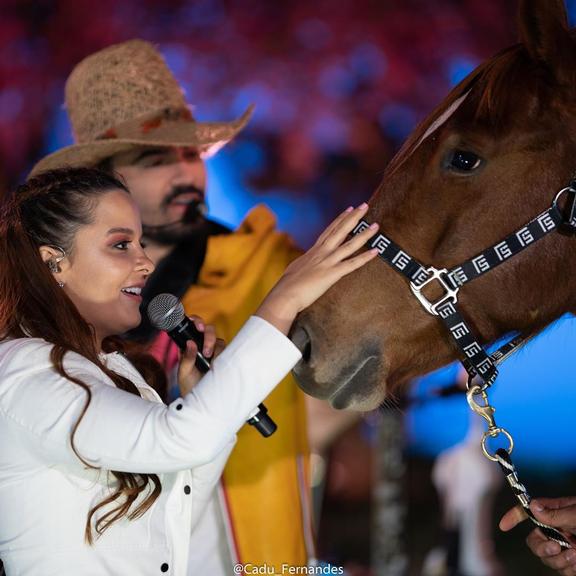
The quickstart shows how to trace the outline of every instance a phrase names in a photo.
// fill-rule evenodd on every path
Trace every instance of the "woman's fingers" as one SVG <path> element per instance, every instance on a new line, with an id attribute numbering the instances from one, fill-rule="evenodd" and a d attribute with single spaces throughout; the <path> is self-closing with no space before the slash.
<path id="1" fill-rule="evenodd" d="M 178 378 L 181 394 L 184 395 L 191 391 L 202 377 L 201 373 L 196 366 L 196 362 L 198 351 L 198 344 L 191 340 L 187 342 L 186 350 L 181 351 L 178 372 Z M 188 317 L 194 324 L 195 328 L 203 335 L 203 343 L 201 353 L 205 358 L 211 358 L 216 356 L 221 352 L 224 347 L 224 343 L 216 337 L 215 327 L 211 325 L 206 325 L 200 317 L 192 315 Z"/>
<path id="2" fill-rule="evenodd" d="M 226 346 L 226 342 L 222 339 L 221 338 L 217 338 L 215 343 L 213 357 L 216 358 L 220 355 L 220 353 L 224 350 Z"/>
<path id="3" fill-rule="evenodd" d="M 202 355 L 207 358 L 211 358 L 214 354 L 217 341 L 216 330 L 214 326 L 210 324 L 207 325 L 200 316 L 193 315 L 187 316 L 194 324 L 196 328 L 203 336 L 203 344 L 201 352 Z M 185 354 L 188 355 L 188 347 Z M 195 348 L 194 354 L 196 354 L 196 350 Z"/>
<path id="4" fill-rule="evenodd" d="M 196 315 L 189 315 L 188 317 L 194 324 L 196 328 L 199 332 L 204 332 L 205 330 L 205 324 L 202 318 Z"/>
<path id="5" fill-rule="evenodd" d="M 183 374 L 187 374 L 195 369 L 195 365 L 198 349 L 197 345 L 194 341 L 190 340 L 186 344 L 186 348 L 183 352 L 182 350 L 180 356 L 179 372 Z"/>
<path id="6" fill-rule="evenodd" d="M 207 325 L 204 331 L 204 337 L 203 348 L 202 353 L 204 357 L 208 358 L 212 358 L 217 338 L 215 328 L 213 325 Z"/>
<path id="7" fill-rule="evenodd" d="M 327 237 L 331 234 L 333 230 L 341 224 L 355 209 L 351 206 L 350 206 L 328 225 L 326 229 L 320 234 L 315 243 L 315 244 L 319 245 L 323 243 Z M 359 207 L 355 210 L 357 210 L 361 207 Z"/>
<path id="8" fill-rule="evenodd" d="M 339 278 L 341 278 L 360 268 L 373 259 L 378 255 L 378 249 L 372 249 L 355 256 L 347 259 L 343 261 L 339 264 L 338 269 Z"/>
<path id="9" fill-rule="evenodd" d="M 325 245 L 329 247 L 333 247 L 342 243 L 347 236 L 365 215 L 368 209 L 368 204 L 364 203 L 352 210 L 348 209 L 329 225 L 319 237 L 315 244 L 317 246 L 321 246 Z"/>
<path id="10" fill-rule="evenodd" d="M 365 215 L 368 209 L 368 205 L 364 203 L 344 217 L 326 236 L 322 243 L 323 246 L 332 250 L 336 248 L 342 244 L 360 221 Z"/>
<path id="11" fill-rule="evenodd" d="M 181 351 L 178 369 L 178 381 L 181 395 L 183 396 L 190 392 L 202 376 L 195 366 L 195 364 L 197 353 L 197 346 L 195 342 L 191 340 L 187 342 L 186 350 Z"/>
<path id="12" fill-rule="evenodd" d="M 271 323 L 283 333 L 287 333 L 296 315 L 316 300 L 345 275 L 361 267 L 377 255 L 377 250 L 364 251 L 354 256 L 377 230 L 377 226 L 370 227 L 356 235 L 353 239 L 346 240 L 365 213 L 368 207 L 365 203 L 354 210 L 343 213 L 328 227 L 311 249 L 290 264 L 276 285 L 266 297 L 255 313 Z"/>
<path id="13" fill-rule="evenodd" d="M 329 259 L 334 261 L 334 263 L 341 262 L 364 247 L 370 238 L 372 238 L 377 231 L 379 227 L 378 223 L 374 223 L 339 246 L 330 254 Z"/>
<path id="14" fill-rule="evenodd" d="M 204 357 L 208 358 L 212 357 L 213 352 L 216 339 L 216 334 L 214 326 L 210 325 L 206 325 L 201 317 L 194 315 L 187 316 L 194 324 L 196 328 L 203 336 L 203 344 L 201 353 Z"/>

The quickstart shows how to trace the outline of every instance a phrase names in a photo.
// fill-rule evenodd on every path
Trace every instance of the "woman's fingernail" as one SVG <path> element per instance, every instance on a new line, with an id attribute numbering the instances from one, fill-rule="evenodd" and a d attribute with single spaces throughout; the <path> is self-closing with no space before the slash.
<path id="1" fill-rule="evenodd" d="M 348 213 L 352 211 L 353 210 L 353 206 L 348 206 L 350 207 L 346 208 L 345 213 Z"/>
<path id="2" fill-rule="evenodd" d="M 540 503 L 537 501 L 533 501 L 533 508 L 538 512 L 543 512 L 544 510 L 544 506 Z"/>
<path id="3" fill-rule="evenodd" d="M 377 229 L 379 227 L 378 223 L 373 223 L 368 227 L 371 229 Z"/>
<path id="4" fill-rule="evenodd" d="M 365 202 L 360 205 L 359 205 L 358 209 L 363 210 L 367 208 L 368 206 L 369 205 Z"/>

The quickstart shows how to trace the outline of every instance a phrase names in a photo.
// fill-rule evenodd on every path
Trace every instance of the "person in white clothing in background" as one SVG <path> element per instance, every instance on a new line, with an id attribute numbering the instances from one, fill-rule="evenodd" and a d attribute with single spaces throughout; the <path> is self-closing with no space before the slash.
<path id="1" fill-rule="evenodd" d="M 144 250 L 139 212 L 126 187 L 113 176 L 87 167 L 47 171 L 15 190 L 0 212 L 0 434 L 3 440 L 0 450 L 0 553 L 7 575 L 84 576 L 111 574 L 185 574 L 189 552 L 188 542 L 233 445 L 236 433 L 250 413 L 298 361 L 301 354 L 286 336 L 295 317 L 344 275 L 369 262 L 378 252 L 360 250 L 377 229 L 376 225 L 348 240 L 349 234 L 368 208 L 347 209 L 328 227 L 309 251 L 293 262 L 237 336 L 215 360 L 211 369 L 202 379 L 194 366 L 197 346 L 191 342 L 181 360 L 179 374 L 181 397 L 166 407 L 149 384 L 164 373 L 149 357 L 130 348 L 118 336 L 140 324 L 140 291 L 154 267 Z M 196 318 L 194 323 L 205 335 L 203 354 L 211 358 L 220 348 L 213 329 Z"/>

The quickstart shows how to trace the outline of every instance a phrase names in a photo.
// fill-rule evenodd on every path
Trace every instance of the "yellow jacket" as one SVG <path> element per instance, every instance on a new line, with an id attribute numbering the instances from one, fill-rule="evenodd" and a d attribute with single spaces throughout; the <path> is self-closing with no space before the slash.
<path id="1" fill-rule="evenodd" d="M 310 511 L 308 453 L 304 397 L 290 375 L 274 391 L 265 401 L 270 415 L 278 425 L 278 430 L 270 438 L 263 438 L 252 426 L 243 426 L 238 435 L 238 441 L 224 471 L 223 485 L 233 549 L 239 562 L 260 565 L 266 563 L 280 568 L 283 563 L 301 567 L 314 555 Z M 275 230 L 275 217 L 265 206 L 258 206 L 252 210 L 235 233 L 209 237 L 206 255 L 197 283 L 189 288 L 182 299 L 186 312 L 199 315 L 207 322 L 215 325 L 219 336 L 229 341 L 258 306 L 291 261 L 300 254 L 288 236 Z"/>

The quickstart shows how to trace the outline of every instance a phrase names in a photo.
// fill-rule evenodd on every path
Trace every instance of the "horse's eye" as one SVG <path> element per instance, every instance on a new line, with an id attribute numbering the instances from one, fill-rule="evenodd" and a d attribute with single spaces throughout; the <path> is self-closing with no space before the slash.
<path id="1" fill-rule="evenodd" d="M 448 157 L 447 167 L 451 170 L 459 172 L 468 173 L 477 169 L 482 163 L 482 159 L 476 154 L 470 151 L 458 150 L 454 150 Z"/>

